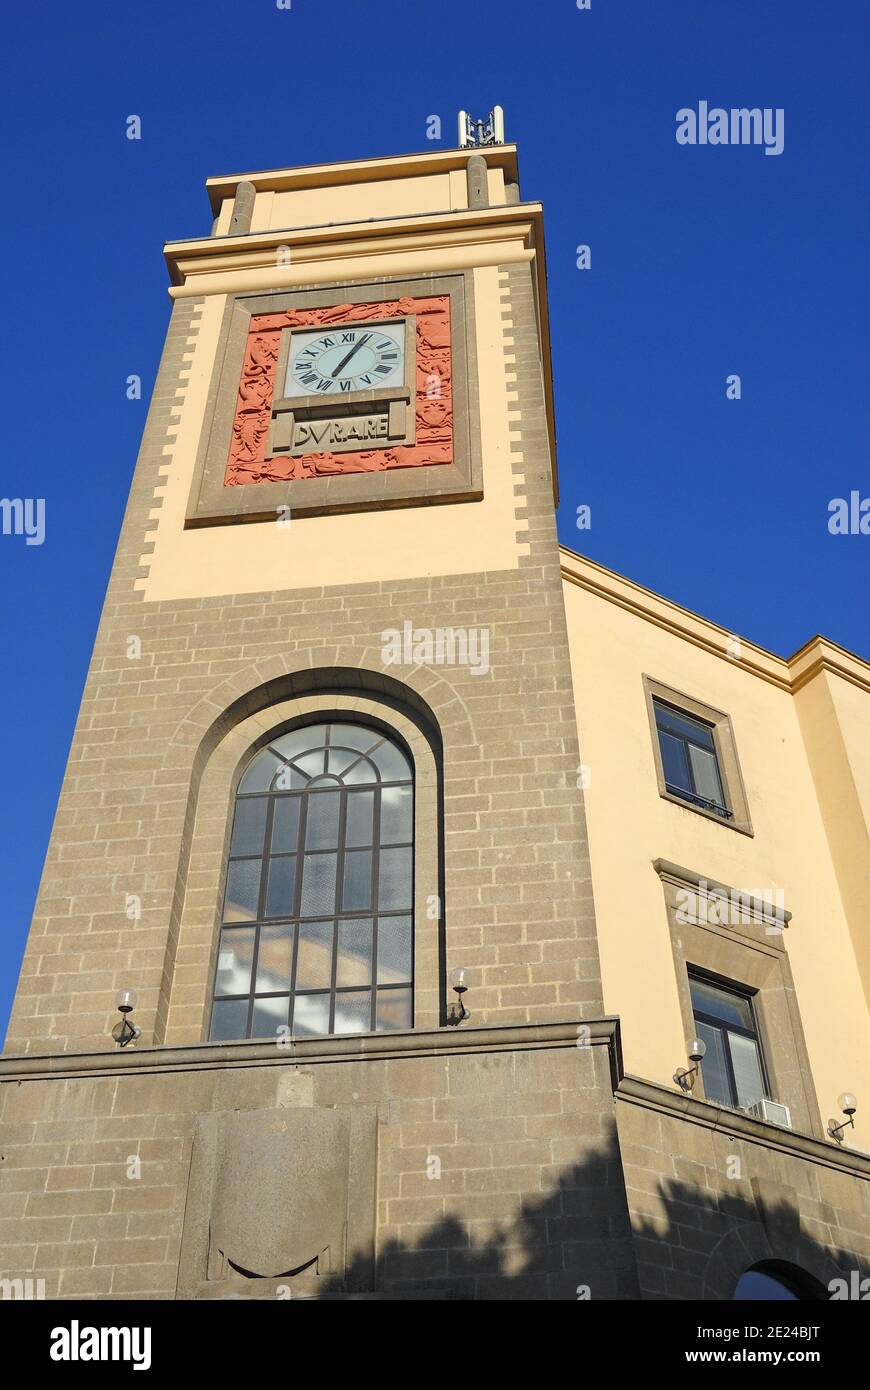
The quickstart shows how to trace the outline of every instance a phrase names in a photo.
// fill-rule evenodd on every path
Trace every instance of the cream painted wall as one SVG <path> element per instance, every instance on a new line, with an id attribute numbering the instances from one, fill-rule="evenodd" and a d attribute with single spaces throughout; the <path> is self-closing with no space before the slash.
<path id="1" fill-rule="evenodd" d="M 467 181 L 464 168 L 436 174 L 424 174 L 351 184 L 282 191 L 262 190 L 256 196 L 250 229 L 252 233 L 367 220 L 374 215 L 379 218 L 408 216 L 468 208 Z M 500 167 L 488 169 L 488 191 L 490 206 L 503 206 L 506 202 L 504 172 Z M 216 231 L 218 235 L 227 235 L 233 209 L 233 198 L 222 200 Z"/>
<path id="2" fill-rule="evenodd" d="M 487 186 L 489 203 L 494 206 L 505 204 L 506 198 L 504 171 L 500 168 L 488 168 L 487 175 Z M 463 206 L 467 206 L 467 184 L 464 175 L 460 175 L 466 187 L 466 198 Z"/>
<path id="3" fill-rule="evenodd" d="M 870 701 L 865 691 L 831 671 L 821 670 L 798 691 L 795 701 L 844 907 L 848 918 L 866 1000 L 870 1003 L 870 834 Z"/>
<path id="4" fill-rule="evenodd" d="M 155 496 L 153 554 L 142 558 L 150 573 L 136 583 L 149 601 L 303 588 L 515 568 L 529 548 L 515 538 L 526 524 L 516 519 L 509 426 L 514 399 L 507 377 L 503 291 L 497 267 L 484 266 L 473 271 L 480 402 L 484 499 L 476 502 L 295 519 L 288 528 L 265 522 L 184 530 L 184 519 L 225 301 L 223 294 L 206 297 L 192 356 L 188 384 L 180 408 L 178 430 L 173 444 L 167 445 L 166 484 Z M 428 269 L 423 253 L 416 261 L 418 273 Z M 382 264 L 379 274 L 391 273 Z"/>
<path id="5" fill-rule="evenodd" d="M 840 732 L 850 769 L 856 797 L 863 819 L 865 830 L 870 826 L 870 703 L 865 692 L 835 674 L 829 673 L 826 677 Z"/>
<path id="6" fill-rule="evenodd" d="M 449 172 L 444 173 L 270 193 L 261 192 L 256 199 L 251 231 L 302 227 L 365 220 L 374 216 L 380 218 L 442 211 L 457 207 L 466 208 L 467 200 L 464 194 L 461 203 L 453 202 L 456 186 Z"/>
<path id="7" fill-rule="evenodd" d="M 662 885 L 651 863 L 660 857 L 740 889 L 784 889 L 785 906 L 793 915 L 786 937 L 822 1120 L 836 1113 L 836 1096 L 847 1088 L 865 1100 L 856 1118 L 855 1144 L 870 1148 L 870 1025 L 853 948 L 793 696 L 781 688 L 582 587 L 566 581 L 565 594 L 582 760 L 592 775 L 585 797 L 606 1009 L 621 1016 L 626 1070 L 668 1086 L 686 1055 Z M 642 676 L 646 674 L 730 714 L 755 834 L 751 838 L 659 796 Z"/>

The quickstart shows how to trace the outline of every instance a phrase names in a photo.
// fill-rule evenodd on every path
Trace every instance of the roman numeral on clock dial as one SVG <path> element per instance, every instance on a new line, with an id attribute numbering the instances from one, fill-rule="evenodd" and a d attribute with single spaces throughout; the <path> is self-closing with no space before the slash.
<path id="1" fill-rule="evenodd" d="M 334 332 L 315 329 L 293 331 L 284 392 L 286 396 L 344 394 L 404 380 L 404 358 L 405 324 L 399 323 L 380 326 L 362 323 Z"/>

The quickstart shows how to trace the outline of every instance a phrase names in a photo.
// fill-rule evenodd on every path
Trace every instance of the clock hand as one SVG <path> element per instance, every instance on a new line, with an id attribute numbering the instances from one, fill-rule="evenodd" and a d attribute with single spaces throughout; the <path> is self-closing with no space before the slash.
<path id="1" fill-rule="evenodd" d="M 334 380 L 338 374 L 350 360 L 356 352 L 373 334 L 367 333 L 357 342 L 339 363 L 331 375 Z"/>

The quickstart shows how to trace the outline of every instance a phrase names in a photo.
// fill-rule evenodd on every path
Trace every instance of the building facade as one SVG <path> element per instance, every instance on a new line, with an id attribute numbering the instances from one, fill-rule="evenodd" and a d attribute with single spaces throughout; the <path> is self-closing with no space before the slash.
<path id="1" fill-rule="evenodd" d="M 515 146 L 503 145 L 209 179 L 213 234 L 166 245 L 172 314 L 58 808 L 0 1071 L 0 1275 L 42 1281 L 46 1298 L 730 1298 L 744 1273 L 761 1269 L 807 1298 L 870 1272 L 868 1121 L 841 1093 L 870 1097 L 870 938 L 865 907 L 870 855 L 870 667 L 819 637 L 786 662 L 559 546 L 542 207 L 520 197 Z M 135 990 L 134 1041 L 113 1043 L 118 990 Z"/>

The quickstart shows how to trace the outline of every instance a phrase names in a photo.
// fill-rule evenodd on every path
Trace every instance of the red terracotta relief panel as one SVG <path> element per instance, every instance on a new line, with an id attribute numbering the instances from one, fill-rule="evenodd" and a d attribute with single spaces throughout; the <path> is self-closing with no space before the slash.
<path id="1" fill-rule="evenodd" d="M 450 337 L 449 295 L 426 298 L 403 297 L 396 300 L 366 304 L 353 304 L 252 316 L 240 385 L 225 480 L 227 486 L 446 464 L 453 462 L 453 418 Z M 267 456 L 272 401 L 281 330 L 290 327 L 319 327 L 416 314 L 416 444 L 352 452 Z"/>

